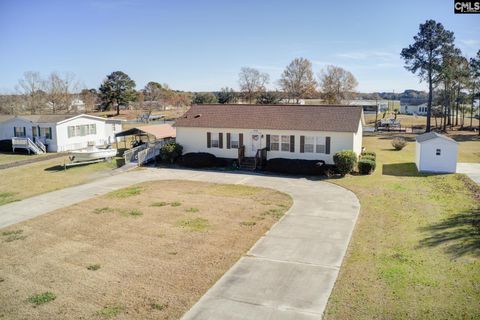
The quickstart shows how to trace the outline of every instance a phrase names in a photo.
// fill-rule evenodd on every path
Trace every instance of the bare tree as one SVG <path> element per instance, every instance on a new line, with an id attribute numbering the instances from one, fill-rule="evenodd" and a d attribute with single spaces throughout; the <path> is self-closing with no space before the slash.
<path id="1" fill-rule="evenodd" d="M 98 101 L 98 95 L 96 89 L 92 88 L 93 89 L 83 89 L 80 94 L 80 97 L 84 103 L 86 112 L 94 112 L 96 109 Z"/>
<path id="2" fill-rule="evenodd" d="M 69 108 L 73 100 L 70 90 L 70 86 L 74 75 L 68 74 L 63 77 L 56 72 L 52 72 L 49 76 L 44 83 L 44 90 L 46 94 L 47 100 L 47 105 L 50 111 L 54 114 L 58 112 L 64 112 L 69 111 Z"/>
<path id="3" fill-rule="evenodd" d="M 299 99 L 308 97 L 314 94 L 316 90 L 317 83 L 314 78 L 314 74 L 312 70 L 312 64 L 308 59 L 302 58 L 295 58 L 286 68 L 283 72 L 279 83 L 282 89 L 290 99 L 294 99 L 298 103 Z"/>
<path id="4" fill-rule="evenodd" d="M 269 76 L 267 73 L 263 73 L 258 70 L 253 68 L 243 67 L 239 74 L 239 80 L 240 90 L 244 98 L 250 103 L 254 101 L 260 92 L 264 92 L 269 81 Z"/>
<path id="5" fill-rule="evenodd" d="M 35 114 L 40 111 L 44 105 L 44 93 L 42 89 L 44 84 L 43 80 L 38 72 L 29 71 L 24 73 L 23 78 L 19 79 L 19 83 L 16 87 L 16 89 L 23 98 L 23 102 L 24 110 L 18 110 L 18 112 L 28 112 L 32 114 Z"/>
<path id="6" fill-rule="evenodd" d="M 320 85 L 320 89 L 323 97 L 328 104 L 340 104 L 344 100 L 353 98 L 358 83 L 356 79 L 352 73 L 340 67 L 329 65 L 319 74 Z"/>

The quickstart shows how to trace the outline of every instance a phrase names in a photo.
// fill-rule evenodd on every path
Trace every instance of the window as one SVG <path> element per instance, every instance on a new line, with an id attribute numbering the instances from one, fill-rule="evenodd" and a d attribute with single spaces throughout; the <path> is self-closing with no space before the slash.
<path id="1" fill-rule="evenodd" d="M 273 151 L 279 151 L 279 136 L 277 135 L 271 135 L 270 140 L 270 150 Z"/>
<path id="2" fill-rule="evenodd" d="M 325 153 L 325 137 L 316 137 L 316 153 Z"/>
<path id="3" fill-rule="evenodd" d="M 50 127 L 46 127 L 48 128 L 40 128 L 40 137 L 45 137 L 47 139 L 51 139 L 52 137 L 52 131 Z"/>
<path id="4" fill-rule="evenodd" d="M 96 124 L 85 124 L 87 125 L 68 126 L 67 131 L 68 129 L 68 137 L 83 136 L 92 135 L 96 134 Z"/>
<path id="5" fill-rule="evenodd" d="M 305 136 L 304 145 L 304 152 L 307 153 L 312 153 L 314 152 L 315 138 L 316 137 L 309 136 Z"/>
<path id="6" fill-rule="evenodd" d="M 441 149 L 436 149 L 436 156 L 440 156 L 441 154 Z"/>
<path id="7" fill-rule="evenodd" d="M 17 137 L 26 137 L 25 127 L 14 127 L 14 136 Z"/>
<path id="8" fill-rule="evenodd" d="M 239 148 L 239 134 L 232 133 L 231 135 L 230 133 L 230 147 L 233 148 Z"/>
<path id="9" fill-rule="evenodd" d="M 281 138 L 281 151 L 290 151 L 290 136 L 286 136 L 282 135 Z"/>
<path id="10" fill-rule="evenodd" d="M 219 134 L 217 133 L 212 133 L 211 136 L 211 147 L 214 148 L 219 148 Z"/>
<path id="11" fill-rule="evenodd" d="M 32 129 L 32 136 L 34 137 L 38 137 L 38 128 L 35 126 L 33 126 Z"/>

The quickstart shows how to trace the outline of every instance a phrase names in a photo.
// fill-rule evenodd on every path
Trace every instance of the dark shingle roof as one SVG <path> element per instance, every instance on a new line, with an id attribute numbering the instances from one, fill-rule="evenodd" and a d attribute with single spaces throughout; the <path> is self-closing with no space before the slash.
<path id="1" fill-rule="evenodd" d="M 441 138 L 447 140 L 457 143 L 454 139 L 451 138 L 444 135 L 439 134 L 431 131 L 432 132 L 425 133 L 420 135 L 416 137 L 416 141 L 421 143 L 422 142 L 433 139 L 437 138 Z"/>
<path id="2" fill-rule="evenodd" d="M 362 107 L 354 106 L 310 105 L 248 105 L 236 104 L 234 105 L 194 105 L 181 117 L 176 120 L 175 126 L 180 127 L 228 128 L 255 129 L 302 130 L 317 131 L 350 132 L 357 132 L 362 113 Z"/>

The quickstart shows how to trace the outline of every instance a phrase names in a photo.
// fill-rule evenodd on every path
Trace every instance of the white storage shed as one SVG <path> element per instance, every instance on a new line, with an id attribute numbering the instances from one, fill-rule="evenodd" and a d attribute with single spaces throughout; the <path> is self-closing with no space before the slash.
<path id="1" fill-rule="evenodd" d="M 416 163 L 417 169 L 421 172 L 450 173 L 455 173 L 456 171 L 458 150 L 458 143 L 454 140 L 446 136 L 433 132 L 429 132 L 416 137 Z"/>

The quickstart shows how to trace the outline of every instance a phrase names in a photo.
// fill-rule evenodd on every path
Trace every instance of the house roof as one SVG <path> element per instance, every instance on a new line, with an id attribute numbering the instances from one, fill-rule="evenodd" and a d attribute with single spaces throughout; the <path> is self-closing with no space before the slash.
<path id="1" fill-rule="evenodd" d="M 438 138 L 444 139 L 451 142 L 457 143 L 456 141 L 451 138 L 444 135 L 439 134 L 431 131 L 432 132 L 425 133 L 420 135 L 416 137 L 416 141 L 420 143 L 430 140 Z"/>
<path id="2" fill-rule="evenodd" d="M 181 117 L 176 120 L 175 125 L 177 127 L 229 128 L 239 128 L 291 130 L 325 131 L 342 132 L 357 132 L 359 123 L 362 119 L 362 107 L 356 106 L 332 105 L 246 105 L 242 104 L 222 105 L 216 105 L 194 105 Z"/>
<path id="3" fill-rule="evenodd" d="M 87 117 L 91 118 L 105 121 L 110 122 L 119 122 L 123 121 L 119 119 L 114 119 L 104 118 L 87 114 L 74 115 L 70 114 L 53 114 L 47 115 L 20 115 L 16 116 L 10 115 L 0 115 L 0 123 L 8 121 L 17 118 L 23 119 L 31 122 L 38 123 L 59 123 L 81 117 Z"/>
<path id="4" fill-rule="evenodd" d="M 140 134 L 149 134 L 154 135 L 156 139 L 171 138 L 176 137 L 176 129 L 169 124 L 163 124 L 159 125 L 151 125 L 136 127 L 115 134 L 115 137 L 119 137 Z"/>

